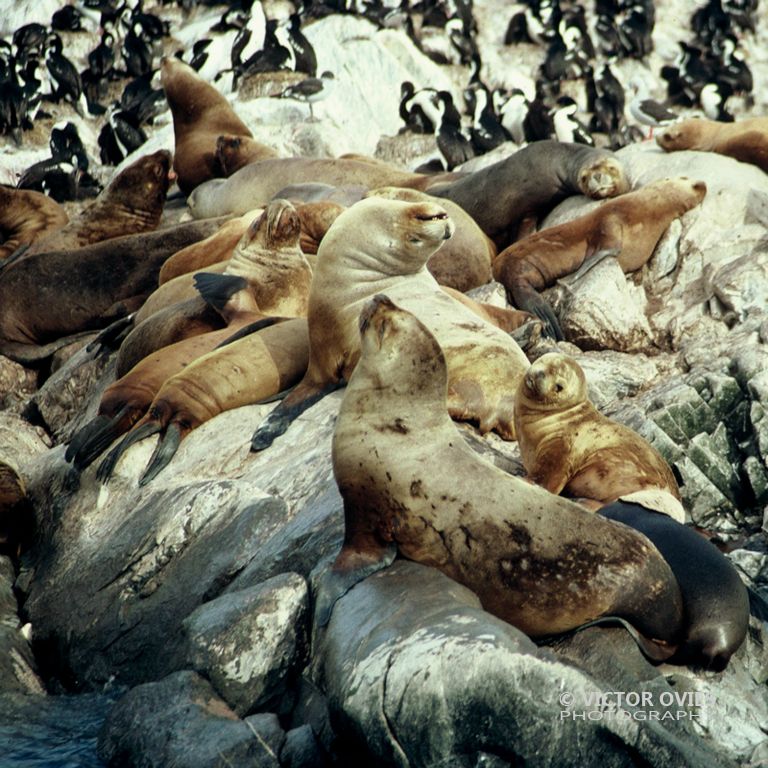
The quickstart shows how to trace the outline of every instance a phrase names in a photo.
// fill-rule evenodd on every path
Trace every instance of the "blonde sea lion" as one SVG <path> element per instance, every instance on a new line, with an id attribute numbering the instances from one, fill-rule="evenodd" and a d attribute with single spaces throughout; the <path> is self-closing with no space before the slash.
<path id="1" fill-rule="evenodd" d="M 176 278 L 160 287 L 136 315 L 137 324 L 122 344 L 117 359 L 118 375 L 122 375 L 153 351 L 192 335 L 221 328 L 219 319 L 209 308 L 223 306 L 231 295 L 247 287 L 255 303 L 265 315 L 278 315 L 284 317 L 306 316 L 313 269 L 299 248 L 300 220 L 295 208 L 282 199 L 269 204 L 265 211 L 251 223 L 229 260 L 221 264 L 222 274 L 206 272 Z M 168 302 L 158 294 L 179 289 L 176 280 L 191 290 L 193 286 L 201 296 L 163 307 Z"/>
<path id="2" fill-rule="evenodd" d="M 47 195 L 34 191 L 0 185 L 0 261 L 9 257 L 21 246 L 30 245 L 65 226 L 69 220 L 67 213 L 61 205 Z"/>
<path id="3" fill-rule="evenodd" d="M 254 139 L 246 136 L 220 135 L 216 141 L 216 157 L 224 177 L 228 177 L 247 164 L 269 157 L 277 156 L 277 152 L 268 148 Z"/>
<path id="4" fill-rule="evenodd" d="M 596 199 L 617 196 L 629 190 L 629 184 L 622 165 L 612 152 L 583 145 L 547 140 L 533 142 L 505 159 L 446 184 L 434 184 L 427 188 L 428 194 L 449 199 L 462 207 L 499 248 L 505 247 L 519 237 L 519 230 L 545 214 L 566 197 L 576 194 L 583 194 Z"/>
<path id="5" fill-rule="evenodd" d="M 554 494 L 564 493 L 571 497 L 595 502 L 594 506 L 601 506 L 619 499 L 633 500 L 654 494 L 660 501 L 655 508 L 684 523 L 685 516 L 677 483 L 667 462 L 650 444 L 631 429 L 605 417 L 589 402 L 585 375 L 576 360 L 560 353 L 547 353 L 533 363 L 519 382 L 515 398 L 515 426 L 522 460 L 529 479 Z"/>
<path id="6" fill-rule="evenodd" d="M 294 385 L 306 370 L 309 352 L 307 320 L 303 318 L 292 318 L 236 340 L 195 360 L 184 369 L 164 382 L 154 399 L 145 417 L 140 420 L 117 447 L 110 452 L 98 468 L 97 477 L 104 482 L 108 480 L 118 459 L 130 445 L 150 435 L 161 433 L 161 438 L 140 481 L 140 486 L 150 482 L 171 460 L 183 438 L 196 427 L 222 412 L 270 398 Z"/>
<path id="7" fill-rule="evenodd" d="M 384 291 L 418 316 L 437 337 L 449 361 L 449 411 L 453 418 L 477 422 L 482 432 L 494 430 L 506 438 L 514 439 L 513 391 L 528 365 L 528 360 L 509 335 L 478 317 L 475 313 L 443 291 L 426 268 L 426 263 L 440 245 L 452 235 L 455 227 L 442 207 L 432 202 L 414 203 L 374 197 L 357 202 L 336 219 L 321 243 L 309 298 L 310 362 L 305 378 L 268 417 L 255 434 L 251 445 L 255 451 L 267 447 L 277 435 L 282 434 L 296 416 L 349 377 L 359 357 L 358 317 L 362 308 L 374 294 Z"/>
<path id="8" fill-rule="evenodd" d="M 673 653 L 682 633 L 682 608 L 679 588 L 667 564 L 647 539 L 625 526 L 614 524 L 497 468 L 466 445 L 445 412 L 448 373 L 445 355 L 433 334 L 415 317 L 381 295 L 368 304 L 361 317 L 362 353 L 349 383 L 336 423 L 332 447 L 334 475 L 344 502 L 345 534 L 343 547 L 331 569 L 320 578 L 315 617 L 320 627 L 328 621 L 335 600 L 363 578 L 390 564 L 396 553 L 437 569 L 475 591 L 486 609 L 535 638 L 567 631 L 605 616 L 621 617 L 636 630 L 643 648 L 657 660 Z"/>
<path id="9" fill-rule="evenodd" d="M 204 80 L 189 66 L 175 57 L 164 57 L 161 62 L 161 80 L 173 117 L 175 145 L 174 158 L 174 169 L 178 177 L 177 182 L 180 190 L 186 195 L 204 181 L 223 176 L 224 172 L 217 158 L 217 142 L 220 135 L 240 136 L 253 139 L 252 133 L 234 111 L 228 100 L 211 85 Z M 264 157 L 277 155 L 276 151 L 264 145 L 259 145 Z M 258 205 L 250 205 L 248 210 Z"/>
<path id="10" fill-rule="evenodd" d="M 572 273 L 582 274 L 606 257 L 615 257 L 625 273 L 637 270 L 650 259 L 659 240 L 672 221 L 698 205 L 706 195 L 706 183 L 682 177 L 655 181 L 638 190 L 604 202 L 590 212 L 571 221 L 544 229 L 514 243 L 498 254 L 493 264 L 494 277 L 505 285 L 510 300 L 515 306 L 532 312 L 544 321 L 545 331 L 560 341 L 563 337 L 559 323 L 551 308 L 538 292 L 552 285 L 559 279 Z"/>
<path id="11" fill-rule="evenodd" d="M 162 285 L 177 276 L 190 273 L 228 259 L 232 254 L 235 247 L 254 219 L 260 214 L 263 209 L 256 209 L 238 217 L 227 221 L 210 237 L 182 249 L 168 258 L 160 271 L 158 282 Z"/>
<path id="12" fill-rule="evenodd" d="M 156 231 L 130 235 L 76 249 L 33 254 L 10 262 L 0 272 L 0 353 L 20 362 L 30 364 L 48 357 L 73 334 L 98 330 L 136 310 L 156 285 L 158 270 L 170 254 L 191 243 L 208 236 L 221 225 L 222 220 L 201 220 L 182 224 Z"/>
<path id="13" fill-rule="evenodd" d="M 656 143 L 666 151 L 690 150 L 709 151 L 728 156 L 740 161 L 755 165 L 768 173 L 768 117 L 754 117 L 728 123 L 699 118 L 693 118 L 676 122 L 656 135 Z"/>
<path id="14" fill-rule="evenodd" d="M 160 222 L 170 181 L 171 154 L 166 149 L 142 157 L 120 172 L 88 207 L 71 219 L 67 225 L 44 238 L 39 239 L 30 247 L 25 256 L 45 251 L 68 250 L 122 236 L 155 230 Z"/>
<path id="15" fill-rule="evenodd" d="M 443 206 L 456 227 L 454 234 L 428 261 L 427 268 L 440 284 L 464 292 L 488 283 L 492 278 L 491 264 L 497 253 L 494 243 L 483 232 L 471 216 L 465 212 L 463 208 L 448 198 L 442 199 L 417 190 L 392 187 L 386 187 L 373 190 L 366 196 L 375 196 L 412 202 L 434 202 Z"/>

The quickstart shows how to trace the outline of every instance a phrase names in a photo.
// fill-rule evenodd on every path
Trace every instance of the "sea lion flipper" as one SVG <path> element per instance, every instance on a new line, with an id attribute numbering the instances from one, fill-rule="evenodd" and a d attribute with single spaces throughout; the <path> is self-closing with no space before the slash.
<path id="1" fill-rule="evenodd" d="M 363 551 L 351 546 L 344 546 L 331 569 L 322 574 L 318 581 L 315 599 L 315 620 L 317 628 L 328 625 L 335 602 L 361 581 L 374 573 L 391 565 L 397 554 L 397 546 L 393 543 L 388 543 L 374 549 L 369 546 Z"/>
<path id="2" fill-rule="evenodd" d="M 253 436 L 251 446 L 251 451 L 259 451 L 269 447 L 276 438 L 284 433 L 297 417 L 328 394 L 344 386 L 347 383 L 343 380 L 334 381 L 321 388 L 307 386 L 303 387 L 298 387 L 272 411 L 257 429 Z"/>
<path id="3" fill-rule="evenodd" d="M 89 466 L 97 456 L 111 444 L 124 430 L 118 430 L 118 424 L 126 416 L 128 409 L 127 405 L 122 408 L 112 417 L 98 415 L 75 433 L 69 443 L 65 453 L 65 460 L 73 464 L 77 470 L 81 471 Z"/>
<path id="4" fill-rule="evenodd" d="M 139 486 L 143 486 L 149 483 L 164 469 L 174 456 L 179 446 L 182 439 L 181 427 L 178 423 L 172 422 L 167 428 L 164 434 L 157 444 L 153 454 L 142 476 L 139 481 Z"/>
<path id="5" fill-rule="evenodd" d="M 645 636 L 627 620 L 619 616 L 607 615 L 586 623 L 574 629 L 573 634 L 594 626 L 617 623 L 621 624 L 627 631 L 636 643 L 640 651 L 651 661 L 660 663 L 672 657 L 677 652 L 679 645 L 664 641 L 652 639 Z"/>
<path id="6" fill-rule="evenodd" d="M 517 285 L 514 292 L 514 303 L 518 309 L 529 312 L 542 321 L 544 335 L 553 338 L 558 342 L 565 339 L 557 317 L 547 301 L 534 289 L 527 285 L 523 286 Z"/>
<path id="7" fill-rule="evenodd" d="M 559 282 L 566 285 L 572 285 L 582 278 L 588 272 L 599 263 L 608 258 L 617 258 L 621 252 L 621 247 L 612 247 L 592 251 L 588 250 L 582 265 L 574 272 L 559 279 Z"/>
<path id="8" fill-rule="evenodd" d="M 247 280 L 242 276 L 200 272 L 193 275 L 194 286 L 206 302 L 218 312 L 222 312 L 232 296 L 247 287 Z"/>
<path id="9" fill-rule="evenodd" d="M 160 424 L 154 421 L 147 421 L 137 425 L 131 432 L 129 432 L 125 437 L 105 458 L 98 467 L 96 475 L 97 479 L 104 483 L 108 482 L 117 462 L 124 452 L 132 445 L 140 440 L 159 432 L 161 428 Z"/>
<path id="10" fill-rule="evenodd" d="M 92 353 L 100 347 L 104 347 L 104 351 L 117 349 L 128 334 L 132 328 L 134 323 L 135 313 L 131 313 L 114 321 L 100 332 L 86 347 L 87 352 Z"/>
<path id="11" fill-rule="evenodd" d="M 247 336 L 283 321 L 289 318 L 277 317 L 267 317 L 251 323 L 239 329 L 231 335 L 218 344 L 214 349 L 219 349 Z"/>

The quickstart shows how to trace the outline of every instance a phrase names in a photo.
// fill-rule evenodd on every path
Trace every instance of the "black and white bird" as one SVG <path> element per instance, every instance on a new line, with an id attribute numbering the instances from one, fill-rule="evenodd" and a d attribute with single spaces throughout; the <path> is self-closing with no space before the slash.
<path id="1" fill-rule="evenodd" d="M 529 111 L 530 103 L 521 89 L 515 88 L 507 95 L 497 97 L 496 110 L 500 117 L 501 124 L 516 144 L 521 145 L 527 141 L 525 126 L 525 121 Z"/>
<path id="2" fill-rule="evenodd" d="M 449 171 L 470 159 L 474 156 L 471 142 L 463 133 L 461 129 L 461 116 L 454 103 L 452 95 L 448 91 L 440 90 L 437 95 L 437 108 L 440 116 L 439 123 L 435 132 L 437 146 L 445 165 L 445 169 Z"/>
<path id="3" fill-rule="evenodd" d="M 401 85 L 401 96 L 399 108 L 399 114 L 404 124 L 403 130 L 410 130 L 416 133 L 423 133 L 430 134 L 434 133 L 440 120 L 440 113 L 437 107 L 437 90 L 430 87 L 423 88 L 416 90 L 414 84 L 409 81 L 403 81 Z"/>
<path id="4" fill-rule="evenodd" d="M 558 99 L 552 115 L 556 139 L 561 142 L 578 143 L 594 147 L 594 140 L 584 124 L 575 117 L 579 109 L 577 103 L 572 98 L 565 96 Z"/>
<path id="5" fill-rule="evenodd" d="M 305 102 L 309 105 L 310 111 L 310 121 L 314 122 L 316 119 L 313 112 L 313 104 L 325 99 L 330 95 L 335 88 L 335 78 L 333 72 L 325 71 L 319 77 L 309 77 L 285 89 L 275 96 L 282 98 L 287 98 Z"/>
<path id="6" fill-rule="evenodd" d="M 634 120 L 651 128 L 650 135 L 652 137 L 654 128 L 666 126 L 677 120 L 679 116 L 668 109 L 663 104 L 650 98 L 645 82 L 637 78 L 632 78 L 629 84 L 635 95 L 629 106 L 629 112 Z"/>
<path id="7" fill-rule="evenodd" d="M 709 83 L 700 91 L 700 102 L 705 115 L 708 119 L 724 122 L 734 122 L 734 116 L 726 109 L 726 103 L 733 92 L 729 85 L 725 83 Z"/>
<path id="8" fill-rule="evenodd" d="M 56 87 L 50 97 L 55 101 L 64 100 L 72 104 L 78 113 L 84 118 L 88 113 L 87 101 L 83 89 L 82 81 L 79 73 L 72 62 L 62 54 L 62 40 L 58 34 L 53 33 L 48 36 L 47 43 L 48 48 L 45 59 L 46 66 L 49 74 Z"/>
<path id="9" fill-rule="evenodd" d="M 287 20 L 279 21 L 275 30 L 275 35 L 279 43 L 290 52 L 290 58 L 287 67 L 295 71 L 307 73 L 311 77 L 316 77 L 317 61 L 314 49 L 301 30 L 301 16 L 297 13 L 292 13 Z"/>
<path id="10" fill-rule="evenodd" d="M 502 125 L 499 116 L 496 112 L 493 96 L 486 86 L 476 81 L 464 93 L 465 101 L 471 110 L 472 124 L 470 128 L 470 138 L 474 152 L 479 155 L 490 151 L 511 138 Z"/>

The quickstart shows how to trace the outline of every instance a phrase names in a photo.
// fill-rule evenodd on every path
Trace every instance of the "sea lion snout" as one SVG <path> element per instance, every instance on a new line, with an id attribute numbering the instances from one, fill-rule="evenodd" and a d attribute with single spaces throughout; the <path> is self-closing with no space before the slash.
<path id="1" fill-rule="evenodd" d="M 702 194 L 702 197 L 706 194 L 707 190 L 707 186 L 705 182 L 701 180 L 697 180 L 693 185 L 693 190 L 698 193 Z"/>

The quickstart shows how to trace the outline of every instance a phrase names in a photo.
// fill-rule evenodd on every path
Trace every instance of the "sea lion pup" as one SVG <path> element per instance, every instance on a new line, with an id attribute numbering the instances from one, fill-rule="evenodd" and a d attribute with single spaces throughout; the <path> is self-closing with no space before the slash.
<path id="1" fill-rule="evenodd" d="M 570 195 L 581 194 L 597 199 L 621 195 L 630 188 L 621 161 L 610 151 L 577 144 L 546 140 L 531 143 L 504 160 L 469 174 L 451 183 L 427 186 L 430 195 L 448 198 L 463 208 L 500 249 L 515 241 L 524 222 L 526 227 L 552 209 L 558 203 Z"/>
<path id="2" fill-rule="evenodd" d="M 768 173 L 768 117 L 755 117 L 727 123 L 700 118 L 693 118 L 677 122 L 656 135 L 657 144 L 667 151 L 691 150 L 708 151 L 732 157 L 737 160 L 755 165 Z"/>
<path id="3" fill-rule="evenodd" d="M 126 236 L 76 249 L 35 254 L 10 263 L 0 271 L 0 353 L 22 363 L 37 363 L 68 342 L 71 335 L 102 329 L 137 309 L 156 285 L 160 267 L 170 254 L 210 234 L 222 224 L 221 220 L 184 222 L 158 231 Z"/>
<path id="4" fill-rule="evenodd" d="M 0 185 L 0 257 L 0 261 L 9 257 L 21 246 L 30 245 L 65 226 L 69 220 L 65 209 L 53 199 L 42 193 Z"/>
<path id="5" fill-rule="evenodd" d="M 300 222 L 296 209 L 285 200 L 276 200 L 252 223 L 242 237 L 231 258 L 223 265 L 224 273 L 199 272 L 189 276 L 181 276 L 175 280 L 188 280 L 200 295 L 160 309 L 165 301 L 156 299 L 163 288 L 172 289 L 174 281 L 169 281 L 150 297 L 136 315 L 137 324 L 122 344 L 117 359 L 117 375 L 122 375 L 153 351 L 190 336 L 221 328 L 220 318 L 210 312 L 210 306 L 223 305 L 232 294 L 247 287 L 255 303 L 265 315 L 288 317 L 306 316 L 313 269 L 299 248 Z"/>
<path id="6" fill-rule="evenodd" d="M 621 498 L 630 500 L 652 492 L 660 500 L 656 508 L 683 522 L 685 518 L 678 487 L 669 465 L 651 445 L 631 429 L 605 417 L 588 401 L 586 380 L 582 369 L 574 359 L 559 353 L 546 353 L 532 364 L 519 383 L 515 398 L 515 423 L 522 461 L 529 479 L 554 494 L 566 493 L 570 497 L 595 501 L 598 507 Z"/>
<path id="7" fill-rule="evenodd" d="M 176 58 L 165 56 L 161 61 L 161 82 L 172 114 L 175 140 L 174 165 L 179 188 L 186 196 L 202 182 L 225 175 L 216 156 L 218 137 L 223 134 L 253 139 L 252 133 L 231 107 L 229 101 L 212 86 L 204 80 L 188 65 Z M 264 157 L 275 156 L 278 152 L 264 145 L 259 145 Z"/>
<path id="8" fill-rule="evenodd" d="M 456 227 L 453 237 L 440 248 L 428 261 L 427 268 L 440 284 L 464 292 L 489 282 L 492 278 L 491 264 L 497 253 L 495 245 L 483 232 L 474 220 L 457 204 L 448 198 L 440 199 L 418 190 L 391 187 L 385 187 L 368 192 L 368 197 L 374 196 L 413 202 L 433 202 L 443 206 Z"/>
<path id="9" fill-rule="evenodd" d="M 215 179 L 199 186 L 188 197 L 187 203 L 193 217 L 200 218 L 230 214 L 241 215 L 252 208 L 265 205 L 281 190 L 290 185 L 302 185 L 308 183 L 320 183 L 332 186 L 362 186 L 369 189 L 385 186 L 419 187 L 429 182 L 429 176 L 409 172 L 383 163 L 373 163 L 355 159 L 310 158 L 294 157 L 290 158 L 269 158 L 250 163 L 226 179 Z"/>
<path id="10" fill-rule="evenodd" d="M 670 566 L 681 590 L 684 610 L 685 640 L 679 652 L 671 658 L 670 662 L 699 665 L 717 672 L 724 669 L 733 653 L 740 647 L 748 631 L 750 609 L 748 592 L 730 561 L 710 542 L 690 527 L 676 522 L 667 515 L 633 502 L 617 501 L 599 509 L 598 513 L 606 518 L 620 522 L 641 532 L 653 543 Z"/>
<path id="11" fill-rule="evenodd" d="M 447 357 L 449 369 L 449 413 L 456 419 L 477 422 L 482 433 L 493 430 L 508 439 L 514 439 L 513 393 L 529 362 L 512 337 L 484 320 L 443 291 L 425 267 L 429 257 L 453 234 L 454 226 L 443 207 L 431 202 L 416 203 L 373 197 L 357 202 L 336 219 L 321 243 L 309 297 L 310 361 L 305 378 L 270 414 L 254 435 L 252 447 L 255 451 L 267 447 L 275 437 L 283 433 L 294 418 L 348 378 L 358 360 L 360 339 L 357 326 L 360 311 L 371 297 L 382 290 L 416 314 L 436 336 Z"/>
<path id="12" fill-rule="evenodd" d="M 332 447 L 334 475 L 344 502 L 345 534 L 343 547 L 331 569 L 320 578 L 315 615 L 319 627 L 328 622 L 334 602 L 357 582 L 390 564 L 397 554 L 437 569 L 476 592 L 484 608 L 535 638 L 567 631 L 604 616 L 621 617 L 639 632 L 644 649 L 660 660 L 673 653 L 682 628 L 682 609 L 679 588 L 667 564 L 646 538 L 625 526 L 615 524 L 501 470 L 468 447 L 446 414 L 447 365 L 437 338 L 415 317 L 381 296 L 369 303 L 361 315 L 362 350 L 360 360 L 349 382 L 336 423 Z"/>
<path id="13" fill-rule="evenodd" d="M 139 483 L 144 485 L 151 481 L 171 460 L 184 437 L 199 425 L 225 411 L 271 398 L 295 384 L 306 370 L 309 352 L 307 320 L 303 318 L 292 318 L 245 336 L 214 350 L 192 362 L 183 370 L 165 381 L 155 397 L 147 413 L 117 447 L 110 452 L 98 468 L 97 477 L 103 482 L 107 482 L 119 457 L 130 445 L 150 435 L 161 433 L 161 438 Z"/>
<path id="14" fill-rule="evenodd" d="M 210 237 L 182 249 L 169 257 L 163 265 L 159 274 L 158 282 L 160 286 L 181 274 L 188 274 L 229 258 L 240 240 L 256 217 L 260 215 L 263 209 L 255 209 L 239 217 L 228 220 Z"/>
<path id="15" fill-rule="evenodd" d="M 493 264 L 494 277 L 505 285 L 510 301 L 518 307 L 529 311 L 541 318 L 545 325 L 545 332 L 559 340 L 563 340 L 563 334 L 554 312 L 538 292 L 552 285 L 559 279 L 574 272 L 581 275 L 601 260 L 610 256 L 615 257 L 625 273 L 637 270 L 650 259 L 660 238 L 674 219 L 678 218 L 699 204 L 706 194 L 706 182 L 680 177 L 657 180 L 637 190 L 606 201 L 590 212 L 568 222 L 544 229 L 514 243 L 499 253 Z"/>
<path id="16" fill-rule="evenodd" d="M 160 150 L 152 154 L 143 156 L 120 172 L 88 207 L 75 217 L 64 227 L 33 244 L 27 254 L 57 250 L 68 250 L 126 235 L 152 231 L 158 227 L 162 215 L 170 180 L 171 153 L 166 150 Z"/>

